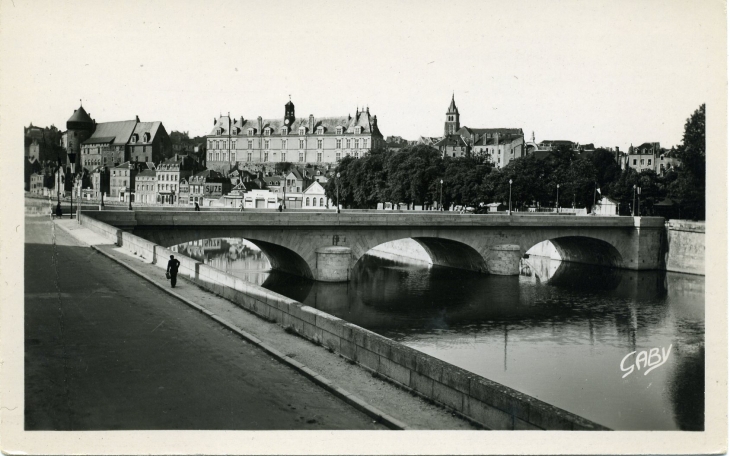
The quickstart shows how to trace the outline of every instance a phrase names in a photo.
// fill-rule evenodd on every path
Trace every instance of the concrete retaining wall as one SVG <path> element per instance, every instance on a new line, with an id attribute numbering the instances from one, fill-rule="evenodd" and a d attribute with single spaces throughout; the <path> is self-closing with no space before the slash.
<path id="1" fill-rule="evenodd" d="M 667 223 L 667 250 L 665 262 L 667 271 L 705 275 L 705 223 L 679 220 L 669 220 Z"/>
<path id="2" fill-rule="evenodd" d="M 181 255 L 176 255 L 181 263 L 179 273 L 204 288 L 235 303 L 239 306 L 286 328 L 290 328 L 309 340 L 322 345 L 391 381 L 445 406 L 491 429 L 500 430 L 607 430 L 600 425 L 462 369 L 335 317 Z M 155 264 L 164 272 L 169 256 L 174 252 L 128 233 L 116 236 L 118 229 L 83 216 L 79 219 L 83 225 L 104 236 L 111 232 L 120 246 L 146 259 L 156 259 Z"/>

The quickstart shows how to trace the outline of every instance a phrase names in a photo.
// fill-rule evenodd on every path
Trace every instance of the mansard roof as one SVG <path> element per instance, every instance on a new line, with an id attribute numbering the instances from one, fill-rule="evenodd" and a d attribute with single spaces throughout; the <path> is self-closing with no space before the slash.
<path id="1" fill-rule="evenodd" d="M 355 133 L 355 127 L 362 127 L 362 134 L 370 133 L 382 136 L 378 128 L 376 116 L 371 116 L 369 110 L 357 111 L 355 116 L 348 115 L 344 116 L 314 117 L 311 126 L 309 117 L 298 117 L 289 125 L 284 124 L 284 118 L 268 119 L 261 119 L 260 126 L 258 117 L 248 119 L 241 117 L 233 119 L 229 116 L 221 116 L 214 120 L 214 125 L 209 135 L 218 136 L 218 129 L 221 129 L 221 135 L 241 135 L 246 136 L 249 129 L 254 129 L 256 135 L 261 135 L 266 128 L 270 128 L 272 136 L 279 135 L 282 128 L 288 127 L 288 134 L 297 135 L 301 127 L 305 128 L 307 134 L 315 134 L 319 127 L 324 127 L 324 134 L 336 134 L 338 127 L 342 127 L 344 133 Z M 239 130 L 233 132 L 234 128 Z"/>

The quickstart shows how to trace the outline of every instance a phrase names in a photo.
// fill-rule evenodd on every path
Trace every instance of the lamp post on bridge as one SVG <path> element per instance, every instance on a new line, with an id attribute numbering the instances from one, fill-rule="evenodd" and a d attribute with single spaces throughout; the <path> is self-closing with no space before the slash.
<path id="1" fill-rule="evenodd" d="M 511 217 L 512 212 L 511 203 L 511 195 L 512 189 L 511 191 L 513 181 L 511 178 L 509 181 L 510 188 L 509 191 L 509 204 L 508 209 L 509 211 L 508 213 Z"/>
<path id="2" fill-rule="evenodd" d="M 442 199 L 443 189 L 443 179 L 441 179 L 440 182 L 440 195 L 439 206 L 441 211 L 443 211 Z"/>
<path id="3" fill-rule="evenodd" d="M 556 213 L 559 213 L 559 192 L 560 184 L 557 184 L 556 197 Z"/>
<path id="4" fill-rule="evenodd" d="M 636 214 L 640 217 L 641 216 L 640 209 L 640 200 L 641 188 L 639 185 L 637 188 L 637 210 L 638 214 Z"/>
<path id="5" fill-rule="evenodd" d="M 340 174 L 339 171 L 336 175 L 336 183 L 337 211 L 338 215 L 340 213 L 339 196 L 339 182 Z"/>

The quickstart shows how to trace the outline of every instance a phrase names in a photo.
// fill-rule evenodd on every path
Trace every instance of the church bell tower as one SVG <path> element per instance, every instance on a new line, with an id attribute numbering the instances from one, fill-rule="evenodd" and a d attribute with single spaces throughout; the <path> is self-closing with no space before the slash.
<path id="1" fill-rule="evenodd" d="M 295 109 L 294 105 L 291 101 L 291 97 L 289 101 L 285 106 L 285 111 L 284 122 L 287 127 L 291 128 L 291 127 L 295 120 Z"/>
<path id="2" fill-rule="evenodd" d="M 452 93 L 452 99 L 447 111 L 446 115 L 446 119 L 444 129 L 444 136 L 455 134 L 460 128 L 459 111 L 455 104 L 454 96 Z"/>

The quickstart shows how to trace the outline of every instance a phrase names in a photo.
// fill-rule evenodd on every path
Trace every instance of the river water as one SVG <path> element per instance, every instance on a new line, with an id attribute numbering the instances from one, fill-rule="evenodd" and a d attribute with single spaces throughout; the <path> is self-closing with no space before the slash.
<path id="1" fill-rule="evenodd" d="M 509 277 L 488 275 L 412 262 L 393 261 L 366 255 L 354 266 L 351 282 L 339 284 L 320 283 L 271 270 L 265 256 L 253 245 L 241 239 L 214 239 L 179 245 L 176 250 L 214 267 L 395 340 L 433 356 L 616 430 L 700 430 L 704 429 L 704 277 L 655 271 L 640 272 L 604 269 L 532 256 L 523 266 L 522 275 Z M 652 365 L 660 360 L 667 360 L 648 372 L 642 351 L 650 355 L 657 349 L 649 359 Z"/>

